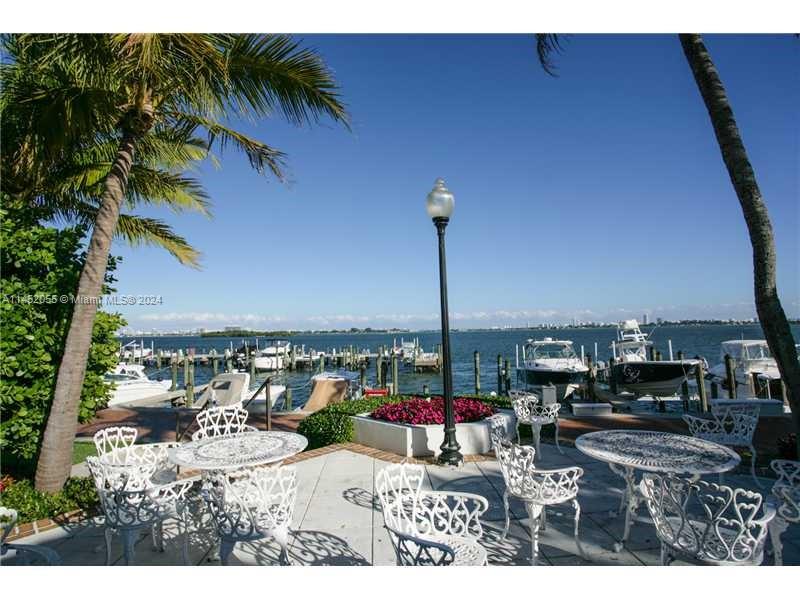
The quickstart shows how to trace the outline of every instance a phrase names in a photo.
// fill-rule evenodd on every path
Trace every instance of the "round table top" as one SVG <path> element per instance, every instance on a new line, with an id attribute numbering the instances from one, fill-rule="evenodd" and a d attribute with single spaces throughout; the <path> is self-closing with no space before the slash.
<path id="1" fill-rule="evenodd" d="M 305 437 L 296 433 L 277 431 L 259 431 L 242 433 L 236 435 L 211 437 L 189 442 L 169 450 L 170 460 L 177 465 L 202 470 L 225 470 L 278 462 L 303 451 L 309 442 Z"/>
<path id="2" fill-rule="evenodd" d="M 698 475 L 725 472 L 735 467 L 741 460 L 738 454 L 731 449 L 716 443 L 683 435 L 663 432 L 635 430 L 606 430 L 583 434 L 576 439 L 575 445 L 582 452 L 591 457 L 605 462 L 652 472 Z"/>

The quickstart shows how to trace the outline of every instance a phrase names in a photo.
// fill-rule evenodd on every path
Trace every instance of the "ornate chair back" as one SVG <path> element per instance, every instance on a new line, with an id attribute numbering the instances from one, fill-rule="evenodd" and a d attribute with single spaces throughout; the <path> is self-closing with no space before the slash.
<path id="1" fill-rule="evenodd" d="M 239 405 L 230 405 L 232 406 L 216 407 L 210 408 L 197 414 L 196 419 L 199 429 L 192 434 L 193 441 L 210 437 L 226 436 L 252 430 L 246 423 L 249 413 Z"/>
<path id="2" fill-rule="evenodd" d="M 236 540 L 258 539 L 281 527 L 288 526 L 292 519 L 297 493 L 297 475 L 296 468 L 292 466 L 262 466 L 231 472 L 215 472 L 211 474 L 201 493 L 207 505 L 221 537 Z"/>
<path id="3" fill-rule="evenodd" d="M 137 438 L 137 429 L 130 427 L 108 427 L 96 432 L 93 437 L 98 456 L 102 456 L 122 448 L 126 448 L 134 445 Z"/>
<path id="4" fill-rule="evenodd" d="M 151 493 L 152 489 L 150 478 L 153 469 L 148 466 L 129 465 L 125 467 L 104 464 L 96 457 L 88 457 L 86 462 L 95 484 L 102 510 L 105 516 L 106 526 L 115 529 L 132 529 L 150 525 L 160 518 L 160 505 Z"/>
<path id="5" fill-rule="evenodd" d="M 415 465 L 404 463 L 390 465 L 379 471 L 375 483 L 376 488 L 381 504 L 385 522 L 388 527 L 404 533 L 414 534 L 419 533 L 415 522 L 416 509 L 424 478 L 424 468 L 420 465 Z"/>
<path id="6" fill-rule="evenodd" d="M 640 487 L 655 525 L 659 539 L 680 554 L 705 562 L 716 564 L 758 564 L 762 563 L 768 523 L 774 515 L 774 508 L 765 506 L 759 493 L 703 481 L 696 481 L 676 476 L 661 476 L 647 472 L 643 477 Z"/>
<path id="7" fill-rule="evenodd" d="M 743 403 L 724 406 L 716 405 L 712 407 L 712 415 L 719 424 L 719 429 L 715 436 L 718 443 L 734 445 L 751 445 L 758 423 L 760 410 L 759 405 Z"/>
<path id="8" fill-rule="evenodd" d="M 784 460 L 773 460 L 770 464 L 771 468 L 778 477 L 772 488 L 772 493 L 780 503 L 777 511 L 779 516 L 786 521 L 794 523 L 800 522 L 800 461 Z"/>

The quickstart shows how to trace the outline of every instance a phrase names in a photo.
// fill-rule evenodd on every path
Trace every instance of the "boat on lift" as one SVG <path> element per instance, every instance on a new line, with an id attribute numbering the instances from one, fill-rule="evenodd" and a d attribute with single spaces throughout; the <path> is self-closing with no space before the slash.
<path id="1" fill-rule="evenodd" d="M 288 363 L 288 356 L 291 350 L 291 343 L 287 340 L 274 339 L 272 340 L 267 340 L 267 346 L 256 350 L 256 354 L 254 362 L 256 370 L 263 371 L 276 371 L 283 370 Z"/>
<path id="2" fill-rule="evenodd" d="M 523 347 L 522 353 L 523 357 L 522 366 L 517 367 L 517 384 L 526 388 L 536 387 L 546 385 L 552 385 L 556 387 L 556 391 L 558 399 L 566 399 L 584 382 L 588 369 L 573 348 L 573 342 L 568 340 L 559 340 L 548 337 L 541 340 L 528 339 Z"/>
<path id="3" fill-rule="evenodd" d="M 721 344 L 720 363 L 709 369 L 709 377 L 727 389 L 728 385 L 725 361 L 725 356 L 729 355 L 733 358 L 734 374 L 737 389 L 736 397 L 756 397 L 780 398 L 782 393 L 781 388 L 781 376 L 776 362 L 765 340 L 726 340 Z"/>
<path id="4" fill-rule="evenodd" d="M 104 381 L 113 385 L 111 398 L 108 403 L 108 407 L 118 407 L 134 403 L 138 404 L 148 399 L 157 397 L 169 390 L 171 382 L 162 380 L 152 380 L 145 374 L 144 365 L 123 363 L 119 363 L 113 370 L 104 376 Z"/>
<path id="5" fill-rule="evenodd" d="M 657 361 L 648 359 L 648 348 L 653 345 L 648 335 L 642 332 L 637 321 L 633 319 L 619 322 L 617 328 L 617 340 L 611 344 L 615 363 L 612 369 L 612 374 L 618 389 L 631 392 L 637 396 L 667 397 L 677 393 L 682 383 L 693 375 L 699 361 L 698 359 L 671 360 Z"/>

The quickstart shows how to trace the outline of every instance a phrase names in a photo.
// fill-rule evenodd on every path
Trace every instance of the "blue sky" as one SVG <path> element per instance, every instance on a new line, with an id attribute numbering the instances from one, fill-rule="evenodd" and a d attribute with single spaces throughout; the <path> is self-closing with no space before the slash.
<path id="1" fill-rule="evenodd" d="M 302 35 L 304 43 L 317 49 L 334 71 L 353 119 L 352 132 L 327 122 L 314 127 L 294 128 L 277 118 L 238 126 L 288 153 L 290 185 L 256 175 L 243 156 L 227 151 L 218 170 L 203 164 L 198 175 L 212 197 L 214 219 L 153 209 L 139 213 L 164 218 L 204 253 L 202 271 L 182 267 L 164 251 L 115 243 L 113 251 L 125 258 L 118 271 L 118 294 L 161 295 L 162 305 L 121 309 L 133 330 L 239 325 L 257 328 L 434 327 L 438 325 L 438 282 L 435 232 L 423 204 L 436 177 L 443 177 L 457 198 L 447 237 L 450 308 L 455 326 L 491 326 L 571 320 L 614 320 L 647 312 L 652 317 L 752 317 L 752 259 L 746 228 L 705 110 L 676 36 L 572 35 L 557 58 L 559 78 L 548 77 L 538 65 L 531 36 L 424 36 Z M 799 229 L 800 42 L 791 36 L 715 35 L 705 39 L 726 87 L 776 231 L 780 291 L 789 316 L 800 316 Z"/>

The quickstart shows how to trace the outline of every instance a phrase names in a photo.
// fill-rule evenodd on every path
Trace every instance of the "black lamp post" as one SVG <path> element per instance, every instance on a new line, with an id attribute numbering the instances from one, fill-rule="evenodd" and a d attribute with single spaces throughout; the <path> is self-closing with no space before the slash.
<path id="1" fill-rule="evenodd" d="M 444 182 L 440 177 L 435 183 L 433 190 L 428 194 L 426 205 L 428 214 L 432 218 L 438 234 L 440 290 L 442 341 L 444 407 L 445 411 L 444 440 L 440 447 L 441 453 L 438 460 L 442 464 L 458 466 L 464 463 L 456 437 L 452 383 L 447 287 L 445 248 L 445 230 L 454 209 L 454 196 L 446 187 Z"/>

